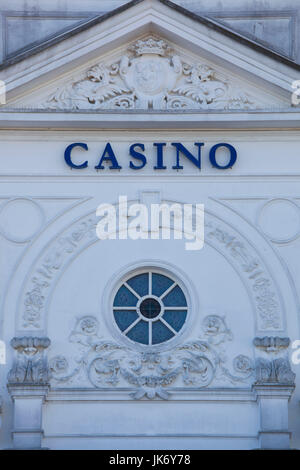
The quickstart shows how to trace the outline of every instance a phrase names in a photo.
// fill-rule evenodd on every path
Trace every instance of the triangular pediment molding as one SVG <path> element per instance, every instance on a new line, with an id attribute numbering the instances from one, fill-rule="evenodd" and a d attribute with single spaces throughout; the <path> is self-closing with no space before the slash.
<path id="1" fill-rule="evenodd" d="M 7 93 L 7 109 L 76 111 L 125 110 L 157 110 L 161 111 L 200 110 L 256 110 L 291 109 L 291 83 L 297 79 L 298 72 L 284 64 L 279 64 L 270 57 L 264 57 L 261 51 L 256 51 L 216 30 L 209 28 L 195 17 L 183 14 L 177 7 L 171 8 L 170 3 L 157 0 L 132 1 L 130 8 L 122 8 L 102 21 L 72 36 L 13 65 L 2 71 L 0 78 L 5 81 Z"/>
<path id="2" fill-rule="evenodd" d="M 79 73 L 75 79 L 61 80 L 54 90 L 45 92 L 45 96 L 41 97 L 39 92 L 37 96 L 32 95 L 22 99 L 20 103 L 14 103 L 17 109 L 19 105 L 28 109 L 71 111 L 79 110 L 86 111 L 113 110 L 157 110 L 164 111 L 197 110 L 264 109 L 274 105 L 274 96 L 268 98 L 237 78 L 224 73 L 220 67 L 216 68 L 207 61 L 196 57 L 190 57 L 182 51 L 176 50 L 176 46 L 157 36 L 150 34 L 131 42 L 119 57 L 112 62 L 100 59 L 95 63 Z M 282 105 L 282 101 L 278 100 L 277 105 Z"/>

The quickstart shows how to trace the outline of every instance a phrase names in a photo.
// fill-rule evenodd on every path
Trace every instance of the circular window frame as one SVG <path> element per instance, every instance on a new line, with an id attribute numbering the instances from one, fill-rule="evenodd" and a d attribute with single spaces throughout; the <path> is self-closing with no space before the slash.
<path id="1" fill-rule="evenodd" d="M 174 266 L 152 261 L 146 261 L 141 264 L 128 265 L 112 277 L 105 287 L 102 305 L 105 316 L 106 325 L 112 336 L 115 340 L 122 343 L 131 349 L 145 352 L 160 351 L 174 348 L 178 343 L 182 342 L 189 333 L 193 327 L 197 301 L 194 287 L 186 274 Z M 114 308 L 113 304 L 116 295 L 121 286 L 129 279 L 140 274 L 147 273 L 151 271 L 166 276 L 175 281 L 183 292 L 187 304 L 186 308 L 187 312 L 187 316 L 184 324 L 174 337 L 161 343 L 153 345 L 146 345 L 132 340 L 123 334 L 116 322 L 113 314 Z M 142 298 L 149 298 L 148 294 Z M 114 284 L 113 288 L 110 287 Z"/>

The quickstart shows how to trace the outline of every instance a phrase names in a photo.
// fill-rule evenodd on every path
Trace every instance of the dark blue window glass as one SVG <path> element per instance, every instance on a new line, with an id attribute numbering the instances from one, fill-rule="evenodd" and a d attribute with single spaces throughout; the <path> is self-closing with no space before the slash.
<path id="1" fill-rule="evenodd" d="M 114 310 L 114 314 L 115 320 L 117 324 L 121 331 L 125 331 L 135 320 L 137 320 L 138 316 L 137 312 L 134 310 Z"/>
<path id="2" fill-rule="evenodd" d="M 152 275 L 152 294 L 159 297 L 175 282 L 173 280 L 163 275 L 154 273 Z"/>
<path id="3" fill-rule="evenodd" d="M 160 321 L 158 321 L 153 323 L 152 328 L 152 344 L 158 344 L 166 341 L 174 337 L 174 333 L 166 326 Z"/>
<path id="4" fill-rule="evenodd" d="M 149 293 L 149 275 L 148 273 L 144 273 L 133 277 L 129 280 L 127 282 L 128 285 L 133 288 L 135 292 L 136 292 L 142 297 Z"/>
<path id="5" fill-rule="evenodd" d="M 138 299 L 138 297 L 134 295 L 124 286 L 122 286 L 118 291 L 115 297 L 114 303 L 114 307 L 132 307 L 136 306 Z"/>
<path id="6" fill-rule="evenodd" d="M 185 310 L 168 310 L 164 312 L 163 318 L 172 328 L 178 332 L 179 331 L 180 331 L 184 324 L 186 320 L 187 315 L 187 311 Z"/>
<path id="7" fill-rule="evenodd" d="M 187 306 L 186 300 L 182 290 L 181 290 L 179 286 L 175 286 L 163 299 L 163 301 L 165 306 L 176 307 L 181 307 Z"/>
<path id="8" fill-rule="evenodd" d="M 149 324 L 145 321 L 142 320 L 138 323 L 128 332 L 127 337 L 132 340 L 139 343 L 146 344 L 144 345 L 149 344 Z"/>

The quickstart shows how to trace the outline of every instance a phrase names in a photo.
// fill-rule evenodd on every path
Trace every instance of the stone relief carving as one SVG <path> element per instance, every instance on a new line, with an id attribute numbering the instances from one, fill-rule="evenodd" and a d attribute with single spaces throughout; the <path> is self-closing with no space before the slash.
<path id="1" fill-rule="evenodd" d="M 271 279 L 267 277 L 266 270 L 261 261 L 251 254 L 243 242 L 236 237 L 230 234 L 219 227 L 215 227 L 211 224 L 207 225 L 212 228 L 208 233 L 207 237 L 216 239 L 229 253 L 232 258 L 234 258 L 248 279 L 254 294 L 254 298 L 261 322 L 260 329 L 278 329 L 281 327 L 280 308 L 280 304 L 276 292 L 273 287 Z"/>
<path id="2" fill-rule="evenodd" d="M 96 110 L 105 109 L 110 110 L 133 109 L 175 110 L 190 109 L 240 109 L 261 108 L 260 103 L 241 89 L 230 80 L 220 75 L 216 70 L 204 63 L 186 64 L 181 57 L 173 52 L 169 45 L 164 40 L 151 36 L 137 41 L 128 48 L 128 53 L 117 62 L 113 64 L 99 63 L 90 68 L 81 79 L 58 89 L 39 106 L 43 109 L 55 109 L 68 110 L 85 109 Z"/>
<path id="3" fill-rule="evenodd" d="M 11 340 L 11 346 L 15 349 L 17 356 L 14 362 L 13 366 L 8 375 L 8 384 L 30 384 L 43 385 L 49 383 L 49 372 L 46 355 L 44 357 L 44 350 L 48 348 L 50 344 L 50 340 L 48 338 L 28 337 L 16 337 Z"/>
<path id="4" fill-rule="evenodd" d="M 217 345 L 227 340 L 230 341 L 234 338 L 230 330 L 226 327 L 225 317 L 221 317 L 217 315 L 208 315 L 203 322 L 203 327 L 204 335 L 208 341 L 212 344 Z"/>
<path id="5" fill-rule="evenodd" d="M 24 305 L 23 318 L 24 322 L 22 326 L 26 328 L 31 327 L 40 328 L 40 321 L 45 307 L 46 297 L 53 282 L 56 273 L 59 273 L 67 257 L 76 251 L 84 240 L 96 239 L 96 218 L 90 218 L 78 224 L 76 228 L 72 228 L 71 233 L 58 239 L 53 248 L 46 254 L 31 281 L 31 285 L 30 289 L 26 291 L 24 299 Z"/>
<path id="6" fill-rule="evenodd" d="M 210 315 L 203 320 L 201 335 L 194 340 L 185 343 L 169 351 L 138 351 L 116 343 L 102 338 L 98 336 L 99 324 L 95 317 L 87 315 L 78 320 L 76 325 L 69 338 L 70 343 L 76 343 L 79 354 L 75 359 L 76 366 L 72 369 L 69 365 L 69 361 L 63 355 L 58 355 L 52 358 L 49 364 L 52 376 L 52 383 L 56 386 L 81 386 L 85 383 L 94 387 L 103 389 L 111 387 L 129 388 L 134 399 L 140 399 L 144 397 L 151 399 L 156 398 L 167 399 L 171 392 L 170 386 L 184 387 L 188 389 L 200 389 L 208 386 L 214 381 L 228 382 L 232 384 L 247 382 L 252 377 L 254 369 L 252 360 L 246 356 L 240 355 L 233 360 L 233 373 L 227 367 L 227 359 L 221 344 L 232 340 L 232 333 L 227 327 L 224 316 Z"/>
<path id="7" fill-rule="evenodd" d="M 43 289 L 50 285 L 45 281 L 39 281 L 36 277 L 33 280 L 33 288 L 26 293 L 24 304 L 25 312 L 25 316 L 31 325 L 37 327 L 39 326 L 38 320 L 40 317 L 40 313 L 44 303 L 45 298 L 42 294 Z"/>
<path id="8" fill-rule="evenodd" d="M 46 248 L 33 267 L 33 272 L 28 274 L 28 280 L 26 284 L 21 305 L 21 321 L 20 328 L 31 328 L 38 329 L 42 328 L 45 318 L 47 299 L 57 278 L 70 258 L 74 257 L 83 247 L 99 241 L 96 234 L 97 217 L 89 214 L 81 220 L 71 225 Z M 239 234 L 223 229 L 219 223 L 217 225 L 207 217 L 205 222 L 206 238 L 224 252 L 242 274 L 245 281 L 249 288 L 252 301 L 257 313 L 257 322 L 259 330 L 278 330 L 282 329 L 281 305 L 276 287 L 263 261 L 248 243 Z"/>
<path id="9" fill-rule="evenodd" d="M 271 384 L 294 385 L 296 375 L 291 368 L 289 358 L 287 353 L 287 349 L 290 343 L 289 338 L 273 337 L 258 337 L 254 339 L 254 346 L 260 351 L 261 356 L 256 359 L 255 364 L 256 384 Z"/>

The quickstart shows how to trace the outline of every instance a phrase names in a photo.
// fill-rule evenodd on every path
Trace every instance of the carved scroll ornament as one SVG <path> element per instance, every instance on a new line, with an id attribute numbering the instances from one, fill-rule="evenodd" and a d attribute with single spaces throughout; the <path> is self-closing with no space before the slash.
<path id="1" fill-rule="evenodd" d="M 146 398 L 151 399 L 155 398 L 168 399 L 171 392 L 170 387 L 183 387 L 189 390 L 206 388 L 213 382 L 218 382 L 235 384 L 249 381 L 253 374 L 254 368 L 252 361 L 248 356 L 240 355 L 234 358 L 231 372 L 221 344 L 233 340 L 232 333 L 228 328 L 224 317 L 216 315 L 209 315 L 203 319 L 201 335 L 168 351 L 138 351 L 134 347 L 130 348 L 98 336 L 99 322 L 94 316 L 86 315 L 79 319 L 69 338 L 70 343 L 76 345 L 79 354 L 71 360 L 77 366 L 71 367 L 66 356 L 58 355 L 51 358 L 50 365 L 53 385 L 66 387 L 91 386 L 102 389 L 124 387 L 130 390 L 132 398 L 137 399 Z"/>

